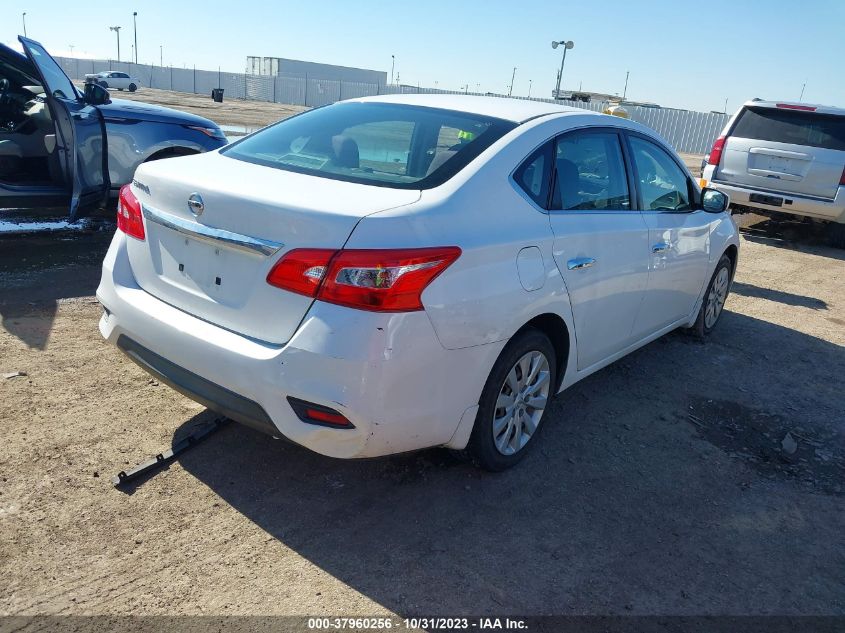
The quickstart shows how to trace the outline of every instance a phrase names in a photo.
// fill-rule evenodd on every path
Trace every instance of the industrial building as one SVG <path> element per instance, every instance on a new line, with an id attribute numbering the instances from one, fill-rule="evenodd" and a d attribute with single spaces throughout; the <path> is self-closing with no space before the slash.
<path id="1" fill-rule="evenodd" d="M 246 74 L 269 76 L 301 77 L 311 79 L 320 79 L 373 84 L 384 86 L 387 82 L 387 72 L 373 70 L 274 57 L 247 56 Z"/>

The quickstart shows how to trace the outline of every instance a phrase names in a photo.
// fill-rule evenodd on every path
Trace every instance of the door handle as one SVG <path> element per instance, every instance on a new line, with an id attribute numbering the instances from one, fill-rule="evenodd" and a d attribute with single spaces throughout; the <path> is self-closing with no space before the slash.
<path id="1" fill-rule="evenodd" d="M 571 259 L 567 261 L 567 268 L 570 270 L 579 270 L 589 268 L 593 266 L 596 262 L 595 258 L 586 257 L 577 258 Z"/>
<path id="2" fill-rule="evenodd" d="M 653 253 L 661 253 L 667 251 L 671 248 L 670 244 L 663 242 L 653 245 L 652 250 Z"/>

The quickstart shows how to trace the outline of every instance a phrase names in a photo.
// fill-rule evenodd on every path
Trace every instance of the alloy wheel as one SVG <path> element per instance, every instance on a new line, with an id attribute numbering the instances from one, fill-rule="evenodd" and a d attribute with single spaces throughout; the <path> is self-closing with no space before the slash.
<path id="1" fill-rule="evenodd" d="M 536 431 L 547 404 L 550 387 L 550 369 L 548 360 L 542 352 L 534 350 L 524 354 L 509 371 L 500 390 L 493 415 L 492 431 L 494 443 L 498 452 L 504 455 L 513 455 L 524 447 Z"/>

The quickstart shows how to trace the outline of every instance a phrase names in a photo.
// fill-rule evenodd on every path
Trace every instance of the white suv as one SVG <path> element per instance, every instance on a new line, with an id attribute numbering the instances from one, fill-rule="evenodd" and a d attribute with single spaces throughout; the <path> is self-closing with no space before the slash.
<path id="1" fill-rule="evenodd" d="M 756 101 L 746 102 L 731 119 L 715 143 L 703 173 L 703 179 L 714 187 L 730 195 L 732 209 L 736 212 L 750 212 L 777 217 L 782 213 L 828 223 L 832 244 L 845 249 L 845 109 L 799 103 Z"/>
<path id="2" fill-rule="evenodd" d="M 738 235 L 722 192 L 700 191 L 678 156 L 650 130 L 631 121 L 551 104 L 486 97 L 431 95 L 395 95 L 352 100 L 305 112 L 208 154 L 143 164 L 121 192 L 117 232 L 105 260 L 97 297 L 106 309 L 100 323 L 101 334 L 155 376 L 198 401 L 238 421 L 334 457 L 370 457 L 440 445 L 468 450 L 480 465 L 495 470 L 513 465 L 534 442 L 552 395 L 637 348 L 680 326 L 709 334 L 722 312 L 738 257 Z"/>

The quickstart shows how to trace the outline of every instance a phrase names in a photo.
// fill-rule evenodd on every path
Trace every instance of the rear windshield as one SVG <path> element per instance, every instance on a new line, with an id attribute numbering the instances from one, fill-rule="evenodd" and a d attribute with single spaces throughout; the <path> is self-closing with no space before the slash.
<path id="1" fill-rule="evenodd" d="M 226 156 L 275 168 L 334 179 L 395 188 L 424 189 L 442 184 L 517 124 L 512 122 L 454 111 L 397 104 L 371 103 L 341 103 L 309 111 L 278 123 L 222 150 Z"/>
<path id="2" fill-rule="evenodd" d="M 845 151 L 845 116 L 828 115 L 811 112 L 769 108 L 746 108 L 741 114 L 731 135 L 743 138 Z"/>

